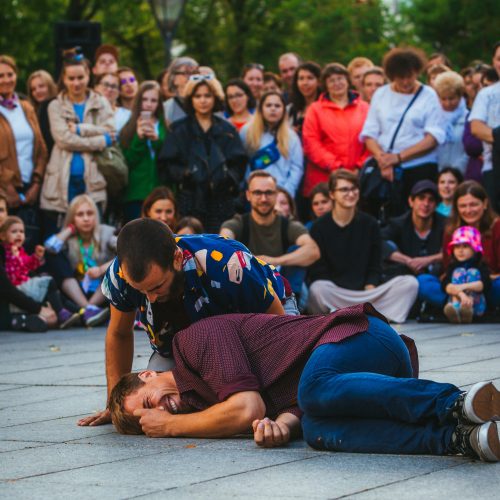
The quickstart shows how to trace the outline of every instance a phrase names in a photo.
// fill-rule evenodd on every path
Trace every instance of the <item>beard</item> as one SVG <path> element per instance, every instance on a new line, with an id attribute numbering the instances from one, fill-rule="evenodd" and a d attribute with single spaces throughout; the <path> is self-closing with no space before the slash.
<path id="1" fill-rule="evenodd" d="M 183 294 L 185 286 L 184 271 L 174 271 L 174 277 L 171 284 L 168 294 L 158 299 L 158 302 L 164 302 L 181 297 Z"/>

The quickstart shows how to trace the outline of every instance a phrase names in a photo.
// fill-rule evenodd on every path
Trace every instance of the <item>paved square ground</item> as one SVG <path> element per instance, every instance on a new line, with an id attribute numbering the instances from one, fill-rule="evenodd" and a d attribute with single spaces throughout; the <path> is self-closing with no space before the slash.
<path id="1" fill-rule="evenodd" d="M 118 435 L 111 426 L 81 428 L 76 426 L 77 419 L 102 407 L 105 399 L 104 355 L 103 350 L 104 328 L 40 334 L 0 333 L 0 499 L 49 499 L 202 498 L 314 498 L 321 499 L 344 498 L 368 499 L 403 498 L 464 498 L 487 499 L 500 498 L 500 464 L 487 464 L 459 457 L 405 456 L 348 454 L 314 451 L 300 440 L 286 448 L 270 450 L 259 449 L 248 438 L 221 440 L 182 439 L 152 439 L 142 436 L 126 437 Z M 500 387 L 500 325 L 479 325 L 461 326 L 410 323 L 396 328 L 415 338 L 420 353 L 421 377 L 452 382 L 465 388 L 478 381 L 493 379 Z M 145 335 L 138 333 L 133 368 L 145 368 L 150 353 Z"/>

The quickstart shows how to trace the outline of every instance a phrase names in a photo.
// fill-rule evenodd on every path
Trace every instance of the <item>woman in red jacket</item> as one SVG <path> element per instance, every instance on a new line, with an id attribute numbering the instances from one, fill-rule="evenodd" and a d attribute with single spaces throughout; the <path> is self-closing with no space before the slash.
<path id="1" fill-rule="evenodd" d="M 368 112 L 369 105 L 361 99 L 357 93 L 349 90 L 350 83 L 347 69 L 339 63 L 331 63 L 324 68 L 321 77 L 322 87 L 326 90 L 317 101 L 310 105 L 307 111 L 303 127 L 303 141 L 304 151 L 308 161 L 304 178 L 304 196 L 308 196 L 316 184 L 327 181 L 331 172 L 340 168 L 355 170 L 360 168 L 367 156 L 367 152 L 363 143 L 359 141 L 359 136 Z"/>

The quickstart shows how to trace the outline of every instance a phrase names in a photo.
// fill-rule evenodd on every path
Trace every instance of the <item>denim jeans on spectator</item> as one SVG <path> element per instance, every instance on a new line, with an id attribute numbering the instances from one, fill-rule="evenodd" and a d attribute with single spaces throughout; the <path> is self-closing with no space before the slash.
<path id="1" fill-rule="evenodd" d="M 435 306 L 440 307 L 444 306 L 448 296 L 443 290 L 440 281 L 438 277 L 430 274 L 423 274 L 416 276 L 419 284 L 418 300 L 426 301 Z M 493 308 L 500 307 L 500 277 L 492 280 L 490 291 L 485 294 L 488 306 Z"/>
<path id="2" fill-rule="evenodd" d="M 457 423 L 449 416 L 449 410 L 461 391 L 453 385 L 411 378 L 411 369 L 408 351 L 396 332 L 386 323 L 370 316 L 368 330 L 338 343 L 324 344 L 314 350 L 305 367 L 300 380 L 298 392 L 299 405 L 304 412 L 302 423 L 305 439 L 313 448 L 347 452 L 417 454 L 423 453 L 442 454 L 446 452 Z"/>

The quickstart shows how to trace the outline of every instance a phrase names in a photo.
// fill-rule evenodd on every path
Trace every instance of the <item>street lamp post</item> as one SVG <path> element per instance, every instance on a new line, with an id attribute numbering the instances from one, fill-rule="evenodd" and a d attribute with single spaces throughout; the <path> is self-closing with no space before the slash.
<path id="1" fill-rule="evenodd" d="M 148 0 L 154 17 L 161 34 L 164 44 L 166 66 L 169 65 L 171 57 L 171 48 L 177 26 L 181 16 L 187 0 Z"/>

